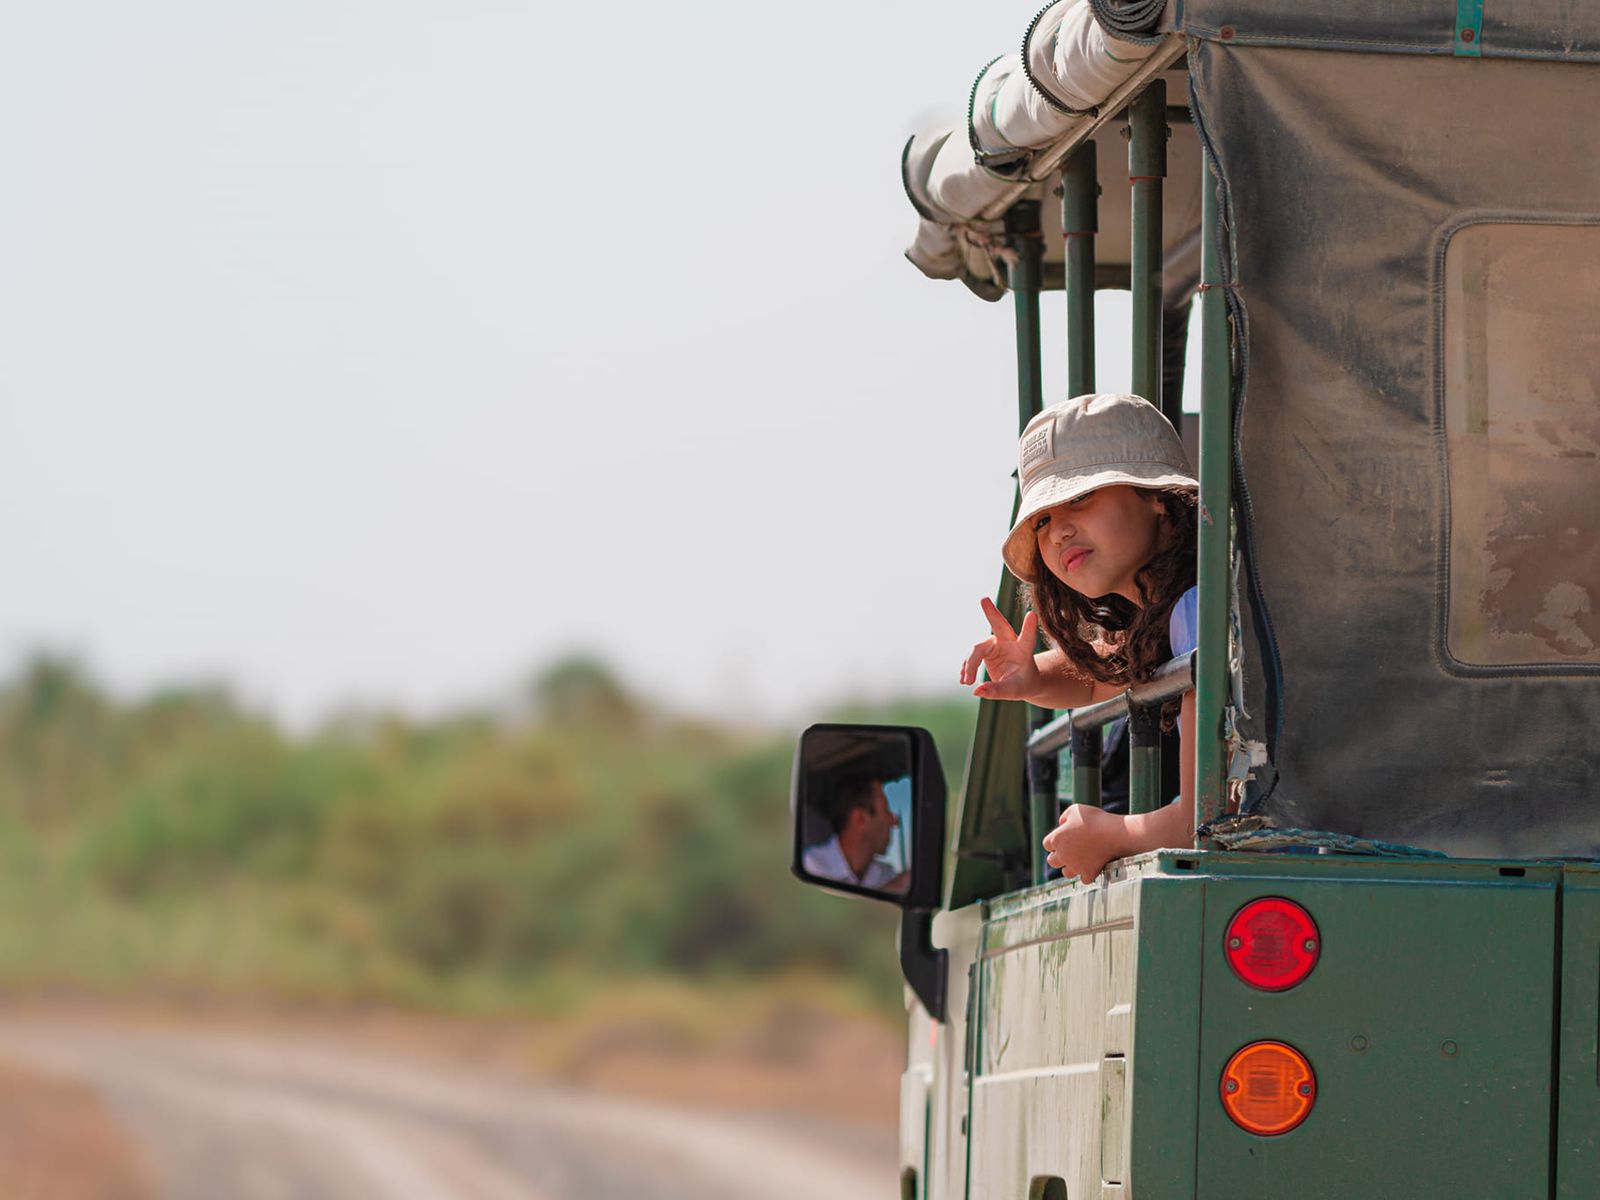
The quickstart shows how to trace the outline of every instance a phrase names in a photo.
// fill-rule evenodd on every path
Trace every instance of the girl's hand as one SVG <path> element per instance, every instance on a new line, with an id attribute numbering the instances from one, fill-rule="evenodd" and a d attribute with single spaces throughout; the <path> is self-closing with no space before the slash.
<path id="1" fill-rule="evenodd" d="M 1093 881 L 1110 861 L 1124 854 L 1125 823 L 1122 817 L 1087 804 L 1071 804 L 1062 814 L 1055 829 L 1043 839 L 1043 844 L 1048 852 L 1047 862 L 1050 866 L 1059 868 L 1066 877 L 1076 877 L 1085 883 Z"/>
<path id="2" fill-rule="evenodd" d="M 981 601 L 982 610 L 993 632 L 992 636 L 976 644 L 962 665 L 959 679 L 963 685 L 975 685 L 974 694 L 982 698 L 1017 700 L 1027 699 L 1038 693 L 1041 679 L 1034 657 L 1037 634 L 1037 615 L 1031 611 L 1025 616 L 1020 633 L 1014 631 L 1005 617 L 987 597 Z M 977 682 L 980 664 L 987 672 L 988 680 L 982 683 Z"/>

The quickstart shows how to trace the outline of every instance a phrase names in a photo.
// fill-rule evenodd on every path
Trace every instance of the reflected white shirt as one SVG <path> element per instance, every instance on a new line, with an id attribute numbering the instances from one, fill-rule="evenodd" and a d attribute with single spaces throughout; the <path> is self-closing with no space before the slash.
<path id="1" fill-rule="evenodd" d="M 887 863 L 875 859 L 869 863 L 863 875 L 858 878 L 845 858 L 837 834 L 827 841 L 808 848 L 803 855 L 803 865 L 808 873 L 824 878 L 868 888 L 882 888 L 897 875 Z"/>

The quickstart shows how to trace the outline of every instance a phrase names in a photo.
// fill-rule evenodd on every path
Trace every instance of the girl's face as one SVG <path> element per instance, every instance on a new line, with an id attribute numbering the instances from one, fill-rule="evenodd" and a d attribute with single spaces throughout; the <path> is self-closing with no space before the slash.
<path id="1" fill-rule="evenodd" d="M 1116 593 L 1138 604 L 1143 604 L 1134 577 L 1159 549 L 1162 510 L 1158 493 L 1125 485 L 1111 485 L 1039 513 L 1033 520 L 1040 555 L 1047 568 L 1068 587 L 1090 599 Z"/>

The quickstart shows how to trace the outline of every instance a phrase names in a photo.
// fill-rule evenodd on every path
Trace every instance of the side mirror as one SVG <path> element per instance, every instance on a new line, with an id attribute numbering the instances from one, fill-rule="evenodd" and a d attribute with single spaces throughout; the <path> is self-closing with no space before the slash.
<path id="1" fill-rule="evenodd" d="M 792 870 L 800 880 L 836 891 L 887 901 L 912 911 L 936 910 L 941 904 L 946 805 L 944 777 L 931 734 L 916 727 L 818 724 L 803 732 L 796 755 L 792 792 L 795 831 Z"/>

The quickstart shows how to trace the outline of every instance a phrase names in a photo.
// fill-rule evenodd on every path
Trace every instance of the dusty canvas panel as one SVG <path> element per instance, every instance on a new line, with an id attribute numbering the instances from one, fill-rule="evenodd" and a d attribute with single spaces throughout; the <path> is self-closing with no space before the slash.
<path id="1" fill-rule="evenodd" d="M 1600 584 L 1589 509 L 1600 496 L 1599 366 L 1593 339 L 1595 223 L 1600 220 L 1600 129 L 1575 117 L 1600 99 L 1600 70 L 1579 65 L 1274 49 L 1202 41 L 1190 50 L 1196 106 L 1222 171 L 1231 226 L 1233 296 L 1244 319 L 1244 391 L 1237 439 L 1247 502 L 1246 660 L 1251 714 L 1244 733 L 1273 745 L 1266 810 L 1278 824 L 1327 829 L 1467 855 L 1600 855 L 1600 662 L 1591 649 Z"/>
<path id="2" fill-rule="evenodd" d="M 1364 52 L 1528 58 L 1568 61 L 1600 61 L 1600 7 L 1563 0 L 1518 0 L 1516 4 L 1459 5 L 1438 0 L 1305 0 L 1289 5 L 1280 0 L 1184 0 L 1180 11 L 1169 10 L 1169 21 L 1179 21 L 1183 30 L 1201 38 L 1225 40 L 1232 44 L 1360 50 Z"/>

